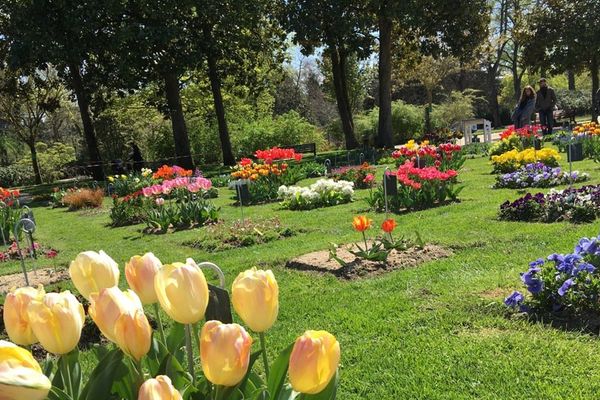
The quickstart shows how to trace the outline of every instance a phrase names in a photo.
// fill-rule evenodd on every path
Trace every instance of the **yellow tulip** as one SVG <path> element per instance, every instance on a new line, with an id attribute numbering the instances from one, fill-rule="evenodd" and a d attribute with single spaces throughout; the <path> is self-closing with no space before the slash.
<path id="1" fill-rule="evenodd" d="M 117 286 L 119 279 L 119 271 L 118 264 L 102 250 L 98 253 L 91 251 L 86 251 L 78 254 L 76 258 L 71 263 L 69 269 L 69 274 L 75 286 L 84 298 L 89 300 L 92 293 L 96 293 L 105 288 Z"/>
<path id="2" fill-rule="evenodd" d="M 125 273 L 126 279 L 130 287 L 136 292 L 143 304 L 152 304 L 158 301 L 154 287 L 154 278 L 156 274 L 162 267 L 162 263 L 153 253 L 149 252 L 142 256 L 136 255 L 131 258 L 125 267 Z"/>
<path id="3" fill-rule="evenodd" d="M 277 318 L 279 306 L 278 299 L 279 291 L 277 282 L 271 270 L 264 271 L 253 268 L 239 274 L 233 283 L 232 288 L 232 303 L 236 312 L 250 329 L 256 332 L 264 332 L 271 328 Z"/>
<path id="4" fill-rule="evenodd" d="M 41 368 L 30 352 L 9 342 L 0 340 L 0 400 L 41 400 L 46 399 L 51 388 L 51 382 L 42 372 Z"/>
<path id="5" fill-rule="evenodd" d="M 121 350 L 133 358 L 138 361 L 149 352 L 151 343 L 152 329 L 142 309 L 130 310 L 122 314 L 117 320 L 114 327 L 114 332 L 117 344 Z"/>
<path id="6" fill-rule="evenodd" d="M 15 343 L 20 345 L 27 346 L 36 343 L 37 339 L 33 333 L 30 324 L 27 310 L 32 299 L 41 299 L 45 293 L 43 287 L 39 286 L 37 289 L 32 287 L 26 287 L 11 290 L 6 296 L 4 304 L 4 312 L 3 317 L 5 328 L 10 339 Z"/>
<path id="7" fill-rule="evenodd" d="M 81 333 L 85 319 L 84 309 L 75 296 L 68 291 L 58 293 L 51 293 L 45 294 L 43 298 L 32 300 L 28 309 L 28 316 L 32 330 L 42 346 L 49 352 L 54 354 L 61 355 L 68 353 L 76 347 L 80 339 Z"/>
<path id="8" fill-rule="evenodd" d="M 169 377 L 162 375 L 152 379 L 150 379 L 144 382 L 139 391 L 138 400 L 182 400 L 182 396 L 173 386 Z"/>
<path id="9" fill-rule="evenodd" d="M 132 313 L 138 310 L 142 310 L 142 304 L 138 296 L 132 290 L 122 291 L 117 286 L 103 289 L 98 293 L 91 294 L 90 305 L 88 311 L 92 319 L 106 338 L 117 344 L 117 339 L 115 335 L 115 325 L 120 316 L 128 312 Z"/>
<path id="10" fill-rule="evenodd" d="M 202 368 L 207 379 L 215 385 L 228 386 L 235 386 L 242 380 L 248 370 L 252 339 L 242 326 L 235 324 L 224 324 L 219 321 L 208 321 L 202 329 L 200 336 L 200 353 Z"/>
<path id="11" fill-rule="evenodd" d="M 192 324 L 201 320 L 204 316 L 208 303 L 209 294 L 208 287 L 204 274 L 197 265 L 189 262 L 185 264 L 181 263 L 176 263 L 163 266 L 161 270 L 156 273 L 154 285 L 159 302 L 164 311 L 175 321 L 184 324 Z"/>
<path id="12" fill-rule="evenodd" d="M 340 348 L 339 344 L 333 335 L 325 331 L 309 331 L 305 332 L 302 336 L 298 337 L 294 345 L 290 358 L 288 371 L 291 385 L 294 390 L 301 393 L 312 394 L 319 393 L 324 390 L 336 373 L 340 359 Z"/>

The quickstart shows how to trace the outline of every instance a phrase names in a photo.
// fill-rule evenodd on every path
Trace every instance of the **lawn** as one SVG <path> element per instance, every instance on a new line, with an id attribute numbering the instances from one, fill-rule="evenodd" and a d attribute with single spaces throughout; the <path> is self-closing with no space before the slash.
<path id="1" fill-rule="evenodd" d="M 496 218 L 498 207 L 504 200 L 518 198 L 517 190 L 491 190 L 494 180 L 487 158 L 467 160 L 460 177 L 464 187 L 460 203 L 395 216 L 400 231 L 409 234 L 417 230 L 425 240 L 452 248 L 455 253 L 452 257 L 362 280 L 346 281 L 331 276 L 286 269 L 285 260 L 308 252 L 327 248 L 330 242 L 343 243 L 360 239 L 350 224 L 352 215 L 366 212 L 365 190 L 359 191 L 355 203 L 303 212 L 282 210 L 276 204 L 244 208 L 245 217 L 278 217 L 284 226 L 307 230 L 297 236 L 251 247 L 210 254 L 182 245 L 198 236 L 198 229 L 163 235 L 145 235 L 140 232 L 141 226 L 114 228 L 108 226 L 109 199 L 101 211 L 69 212 L 64 209 L 34 208 L 38 227 L 35 240 L 61 251 L 55 262 L 66 267 L 79 251 L 103 249 L 123 267 L 131 255 L 152 251 L 165 263 L 193 258 L 197 261 L 211 261 L 223 268 L 229 286 L 239 272 L 253 266 L 273 269 L 279 283 L 281 308 L 278 321 L 268 335 L 271 358 L 306 329 L 326 329 L 336 336 L 342 348 L 340 399 L 523 399 L 594 398 L 600 390 L 600 359 L 597 336 L 558 329 L 549 325 L 510 317 L 501 301 L 514 289 L 521 288 L 519 272 L 526 270 L 528 262 L 551 253 L 570 251 L 579 237 L 599 234 L 597 223 L 581 225 L 498 222 Z M 231 205 L 230 190 L 221 189 L 217 202 L 225 222 L 240 218 L 240 209 Z M 590 173 L 593 183 L 600 183 L 600 170 L 592 161 L 575 162 L 576 169 Z M 2 263 L 1 275 L 19 270 L 18 263 Z M 371 213 L 371 217 L 379 224 L 385 215 Z M 37 266 L 53 263 L 41 259 Z M 122 273 L 121 288 L 127 287 Z"/>

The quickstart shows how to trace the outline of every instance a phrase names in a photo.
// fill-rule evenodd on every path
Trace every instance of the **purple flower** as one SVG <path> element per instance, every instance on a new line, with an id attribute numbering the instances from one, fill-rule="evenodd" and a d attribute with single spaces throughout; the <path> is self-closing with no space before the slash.
<path id="1" fill-rule="evenodd" d="M 514 292 L 504 299 L 504 304 L 509 307 L 513 307 L 513 308 L 521 305 L 524 300 L 524 296 L 518 291 L 514 291 Z"/>
<path id="2" fill-rule="evenodd" d="M 547 260 L 552 261 L 553 261 L 557 264 L 562 263 L 564 260 L 564 255 L 555 253 L 547 257 Z"/>
<path id="3" fill-rule="evenodd" d="M 575 254 L 587 255 L 585 254 L 596 255 L 599 251 L 599 244 L 597 238 L 588 239 L 590 238 L 582 238 L 579 242 L 575 247 Z"/>
<path id="4" fill-rule="evenodd" d="M 558 290 L 558 293 L 561 297 L 565 295 L 568 290 L 574 285 L 574 282 L 572 278 L 568 279 L 567 279 Z"/>
<path id="5" fill-rule="evenodd" d="M 576 276 L 581 272 L 593 273 L 596 269 L 597 268 L 593 265 L 589 263 L 583 262 L 578 265 L 573 271 L 573 276 Z"/>
<path id="6" fill-rule="evenodd" d="M 541 271 L 540 268 L 534 267 L 535 268 L 530 268 L 530 270 L 526 272 L 521 274 L 521 278 L 522 282 L 526 285 L 528 290 L 533 294 L 536 294 L 542 291 L 544 287 L 544 283 L 542 279 L 535 274 Z"/>
<path id="7" fill-rule="evenodd" d="M 538 259 L 530 263 L 529 264 L 529 265 L 531 268 L 538 267 L 544 264 L 545 262 L 546 261 L 542 258 L 538 258 Z"/>

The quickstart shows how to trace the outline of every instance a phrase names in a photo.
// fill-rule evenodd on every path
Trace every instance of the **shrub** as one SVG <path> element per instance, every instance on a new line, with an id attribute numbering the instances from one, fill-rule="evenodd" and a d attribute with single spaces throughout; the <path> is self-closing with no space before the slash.
<path id="1" fill-rule="evenodd" d="M 598 313 L 600 309 L 600 279 L 598 271 L 600 264 L 600 237 L 584 238 L 579 240 L 572 253 L 568 254 L 560 254 L 554 253 L 545 258 L 541 258 L 529 263 L 529 269 L 521 274 L 521 280 L 531 295 L 526 299 L 522 293 L 515 291 L 505 299 L 505 304 L 510 307 L 519 309 L 524 312 L 565 313 L 571 316 L 580 316 L 590 313 Z"/>
<path id="2" fill-rule="evenodd" d="M 101 208 L 104 197 L 104 191 L 101 189 L 90 189 L 84 188 L 82 189 L 71 189 L 65 194 L 62 201 L 71 210 L 77 210 L 87 208 Z"/>
<path id="3" fill-rule="evenodd" d="M 567 116 L 576 116 L 590 114 L 592 109 L 591 98 L 588 93 L 580 90 L 570 91 L 572 90 L 557 90 L 558 106 L 564 111 Z"/>
<path id="4" fill-rule="evenodd" d="M 281 186 L 278 190 L 278 195 L 282 202 L 282 207 L 293 210 L 305 210 L 336 205 L 350 202 L 354 193 L 352 182 L 344 181 L 335 181 L 331 179 L 320 179 L 309 187 L 287 186 Z"/>
<path id="5" fill-rule="evenodd" d="M 67 166 L 76 161 L 76 152 L 73 146 L 57 142 L 50 145 L 41 142 L 36 144 L 36 147 L 41 176 L 44 182 L 52 182 L 58 179 L 64 178 L 70 175 Z M 31 168 L 32 163 L 30 157 L 25 157 L 17 163 L 23 167 L 27 167 Z"/>
<path id="6" fill-rule="evenodd" d="M 12 187 L 28 185 L 34 183 L 33 168 L 29 165 L 18 164 L 14 164 L 9 166 L 0 167 L 0 187 Z"/>

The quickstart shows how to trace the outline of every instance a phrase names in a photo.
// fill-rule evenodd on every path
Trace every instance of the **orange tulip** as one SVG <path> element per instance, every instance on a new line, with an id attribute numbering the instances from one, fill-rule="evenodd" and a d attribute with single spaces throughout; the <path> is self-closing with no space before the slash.
<path id="1" fill-rule="evenodd" d="M 384 232 L 389 233 L 393 232 L 397 225 L 397 222 L 393 219 L 387 219 L 382 223 L 381 227 Z"/>
<path id="2" fill-rule="evenodd" d="M 371 224 L 372 224 L 372 220 L 363 215 L 359 216 L 354 216 L 352 224 L 354 229 L 359 232 L 363 232 L 370 228 Z"/>
<path id="3" fill-rule="evenodd" d="M 139 297 L 143 304 L 153 304 L 158 301 L 154 285 L 154 278 L 156 274 L 162 267 L 162 263 L 152 252 L 144 254 L 143 256 L 136 255 L 131 258 L 125 267 L 126 280 L 131 288 Z"/>

